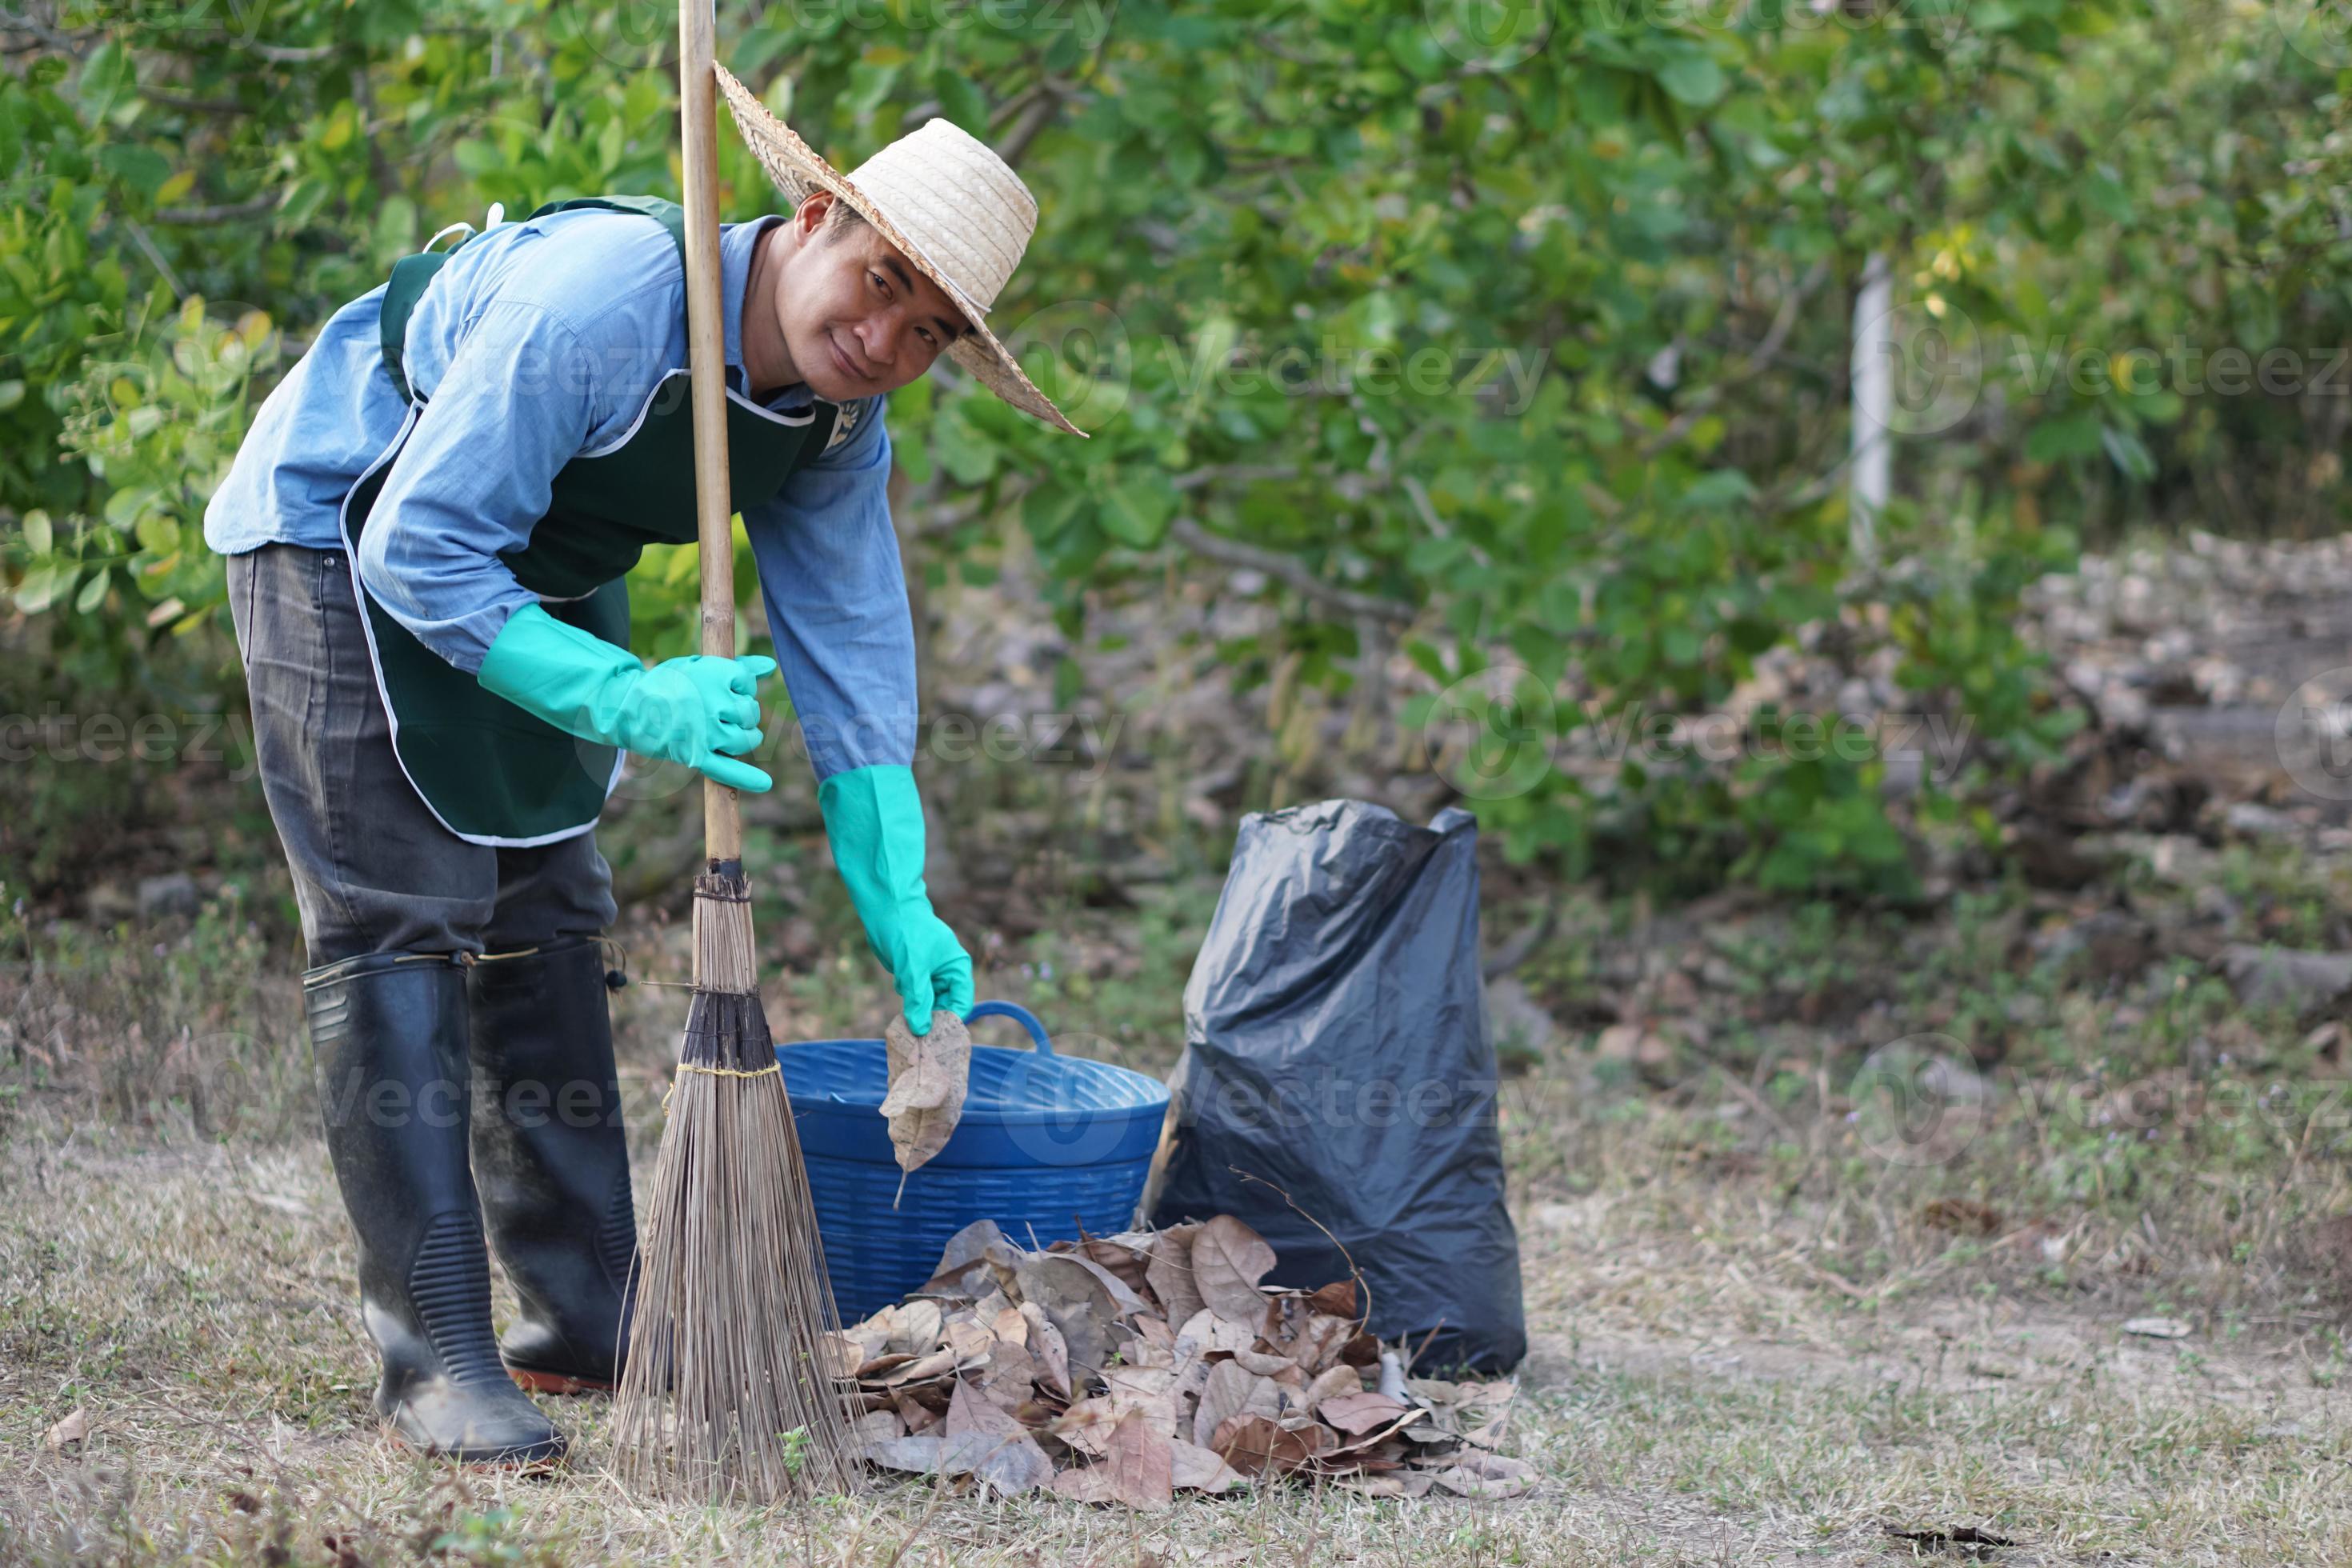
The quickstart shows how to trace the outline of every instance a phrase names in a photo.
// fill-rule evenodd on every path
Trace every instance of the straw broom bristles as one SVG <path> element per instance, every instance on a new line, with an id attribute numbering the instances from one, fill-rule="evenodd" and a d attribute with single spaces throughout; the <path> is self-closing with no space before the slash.
<path id="1" fill-rule="evenodd" d="M 755 1503 L 853 1490 L 861 1479 L 850 1445 L 851 1386 L 832 1375 L 835 1362 L 822 1341 L 839 1328 L 792 1113 L 756 986 L 748 886 L 737 862 L 714 863 L 694 888 L 695 987 L 671 1094 L 638 1260 L 634 1321 L 614 1409 L 615 1466 L 628 1481 L 688 1498 Z"/>

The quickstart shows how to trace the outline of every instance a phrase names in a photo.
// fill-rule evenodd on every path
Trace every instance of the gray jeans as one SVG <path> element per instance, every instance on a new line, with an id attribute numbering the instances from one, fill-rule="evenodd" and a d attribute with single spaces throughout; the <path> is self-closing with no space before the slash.
<path id="1" fill-rule="evenodd" d="M 379 698 L 343 552 L 272 543 L 227 559 L 227 581 L 233 622 L 247 672 L 258 776 L 291 869 L 310 963 L 315 967 L 369 952 L 508 952 L 564 937 L 600 935 L 616 916 L 608 868 L 589 833 L 533 848 L 497 848 L 467 843 L 445 828 L 418 797 L 398 763 Z"/>

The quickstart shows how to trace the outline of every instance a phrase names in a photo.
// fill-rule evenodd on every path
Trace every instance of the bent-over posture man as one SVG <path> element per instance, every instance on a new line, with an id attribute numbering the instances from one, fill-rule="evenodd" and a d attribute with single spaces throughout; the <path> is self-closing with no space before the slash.
<path id="1" fill-rule="evenodd" d="M 877 958 L 891 971 L 910 1026 L 972 1005 L 971 961 L 927 899 L 922 818 L 911 772 L 917 701 L 911 621 L 885 489 L 892 460 L 883 400 L 947 355 L 1013 405 L 1076 435 L 983 322 L 1034 229 L 1036 204 L 1015 174 L 972 135 L 935 118 L 843 177 L 721 70 L 721 89 L 793 215 L 725 226 L 720 236 L 731 496 L 748 531 L 778 658 L 639 659 L 629 651 L 625 575 L 646 544 L 696 538 L 681 212 L 667 200 L 620 196 L 562 202 L 398 262 L 386 283 L 340 310 L 265 405 L 206 516 L 207 542 L 227 555 L 233 619 L 247 675 L 262 784 L 292 871 L 309 956 L 305 998 L 334 1171 L 357 1236 L 362 1316 L 383 1360 L 375 1408 L 406 1443 L 474 1460 L 535 1461 L 562 1453 L 564 1437 L 522 1391 L 580 1392 L 616 1382 L 635 1230 L 598 938 L 617 912 L 592 830 L 626 752 L 678 762 L 738 790 L 764 791 L 755 683 L 779 665 L 803 727 L 833 851 Z M 493 1337 L 485 1233 L 517 1288 L 520 1316 Z"/>

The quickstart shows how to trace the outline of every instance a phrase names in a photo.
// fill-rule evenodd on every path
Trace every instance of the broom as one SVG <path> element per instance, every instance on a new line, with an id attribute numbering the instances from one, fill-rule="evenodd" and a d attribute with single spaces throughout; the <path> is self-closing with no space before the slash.
<path id="1" fill-rule="evenodd" d="M 635 1485 L 706 1500 L 766 1501 L 853 1489 L 860 1476 L 851 1453 L 848 1389 L 835 1378 L 825 1337 L 839 1327 L 788 1098 L 757 990 L 750 896 L 740 860 L 741 832 L 736 791 L 706 780 L 704 799 L 708 867 L 694 885 L 694 985 L 639 1254 L 634 1320 L 614 1416 L 616 1468 Z M 682 0 L 680 31 L 687 273 L 699 544 L 702 652 L 728 658 L 735 653 L 732 532 L 725 423 L 711 0 Z"/>

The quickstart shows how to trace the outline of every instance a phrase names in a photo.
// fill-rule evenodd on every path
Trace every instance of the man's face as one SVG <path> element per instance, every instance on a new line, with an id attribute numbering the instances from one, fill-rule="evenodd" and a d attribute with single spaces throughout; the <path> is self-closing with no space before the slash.
<path id="1" fill-rule="evenodd" d="M 917 268 L 870 224 L 857 222 L 838 235 L 820 232 L 834 198 L 829 191 L 813 194 L 789 220 L 801 241 L 774 279 L 773 307 L 793 365 L 815 395 L 835 402 L 887 393 L 919 379 L 952 342 L 968 331 L 965 319 L 946 293 Z"/>

